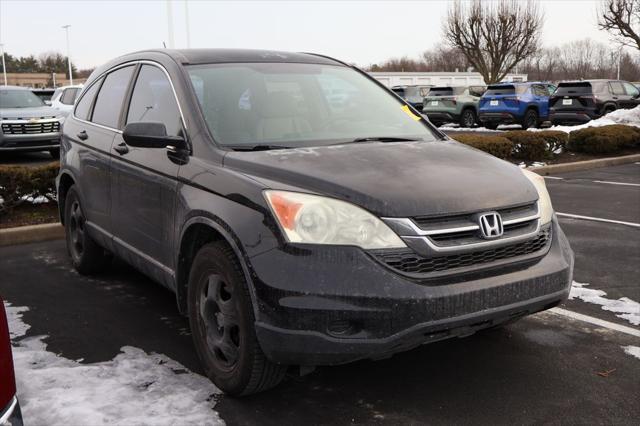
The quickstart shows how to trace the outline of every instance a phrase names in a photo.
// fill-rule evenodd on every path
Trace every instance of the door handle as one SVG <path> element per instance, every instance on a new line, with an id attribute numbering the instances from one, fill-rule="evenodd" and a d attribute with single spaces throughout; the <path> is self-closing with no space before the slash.
<path id="1" fill-rule="evenodd" d="M 129 152 L 129 149 L 126 143 L 122 142 L 114 147 L 114 150 L 120 154 L 121 155 L 123 155 Z"/>
<path id="2" fill-rule="evenodd" d="M 84 130 L 77 134 L 77 136 L 79 139 L 84 140 L 88 139 L 88 135 L 86 131 Z"/>

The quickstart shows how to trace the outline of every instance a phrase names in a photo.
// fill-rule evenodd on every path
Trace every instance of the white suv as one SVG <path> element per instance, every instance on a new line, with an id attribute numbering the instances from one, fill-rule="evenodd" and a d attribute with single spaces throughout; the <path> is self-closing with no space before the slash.
<path id="1" fill-rule="evenodd" d="M 62 113 L 65 117 L 73 108 L 76 99 L 81 92 L 83 85 L 74 85 L 72 86 L 63 86 L 58 88 L 54 93 L 51 99 L 51 106 Z"/>

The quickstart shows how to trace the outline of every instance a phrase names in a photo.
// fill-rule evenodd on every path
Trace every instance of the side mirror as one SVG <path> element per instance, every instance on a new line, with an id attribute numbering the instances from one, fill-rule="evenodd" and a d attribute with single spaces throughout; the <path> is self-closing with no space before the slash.
<path id="1" fill-rule="evenodd" d="M 185 139 L 179 136 L 167 136 L 165 124 L 158 122 L 134 122 L 126 125 L 122 135 L 124 140 L 128 146 L 146 148 L 165 148 L 169 145 L 179 149 L 186 148 L 186 143 Z"/>

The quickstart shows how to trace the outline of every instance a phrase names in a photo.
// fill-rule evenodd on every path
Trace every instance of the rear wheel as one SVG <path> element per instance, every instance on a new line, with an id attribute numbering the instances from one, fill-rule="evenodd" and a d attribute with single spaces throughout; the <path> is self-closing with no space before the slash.
<path id="1" fill-rule="evenodd" d="M 603 115 L 606 115 L 616 110 L 616 107 L 612 105 L 608 105 L 604 110 Z"/>
<path id="2" fill-rule="evenodd" d="M 68 190 L 65 202 L 65 210 L 64 214 L 65 222 L 65 231 L 68 251 L 74 267 L 79 273 L 87 275 L 101 271 L 110 263 L 111 258 L 109 254 L 92 239 L 88 233 L 86 226 L 86 218 L 77 192 L 75 186 L 71 186 Z"/>
<path id="3" fill-rule="evenodd" d="M 461 127 L 465 127 L 468 128 L 473 127 L 476 123 L 476 115 L 473 109 L 469 108 L 463 111 L 461 115 L 459 123 Z"/>
<path id="4" fill-rule="evenodd" d="M 536 111 L 532 109 L 526 111 L 522 124 L 522 129 L 534 128 L 538 127 L 539 123 L 539 119 L 537 111 Z"/>
<path id="5" fill-rule="evenodd" d="M 188 290 L 189 319 L 195 347 L 204 368 L 206 374 L 215 385 L 226 393 L 235 396 L 247 395 L 263 391 L 273 387 L 280 383 L 285 375 L 288 367 L 271 363 L 263 353 L 257 340 L 254 326 L 255 320 L 248 288 L 242 269 L 232 250 L 223 242 L 215 242 L 203 246 L 195 257 L 189 277 Z"/>

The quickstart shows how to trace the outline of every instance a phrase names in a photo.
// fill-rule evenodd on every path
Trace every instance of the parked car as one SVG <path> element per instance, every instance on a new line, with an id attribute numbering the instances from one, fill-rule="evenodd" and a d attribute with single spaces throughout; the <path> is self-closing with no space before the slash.
<path id="1" fill-rule="evenodd" d="M 555 306 L 569 295 L 574 256 L 556 218 L 542 177 L 446 137 L 402 100 L 362 71 L 331 58 L 312 54 L 226 49 L 162 50 L 124 55 L 93 71 L 64 126 L 60 173 L 57 180 L 59 206 L 72 264 L 84 275 L 106 268 L 113 253 L 176 293 L 178 309 L 189 317 L 194 344 L 206 374 L 219 388 L 232 395 L 247 395 L 278 385 L 289 368 L 341 364 L 362 359 L 378 359 L 434 341 L 465 336 Z M 333 108 L 322 86 L 350 86 L 348 107 Z"/>
<path id="2" fill-rule="evenodd" d="M 59 152 L 62 123 L 64 119 L 60 113 L 47 105 L 29 89 L 16 86 L 1 86 L 0 91 L 0 114 L 1 120 L 0 143 L 0 152 L 11 152 L 48 151 L 53 158 L 58 158 Z"/>
<path id="3" fill-rule="evenodd" d="M 51 106 L 55 109 L 59 111 L 65 116 L 73 109 L 73 106 L 77 97 L 80 93 L 82 89 L 83 85 L 74 85 L 72 86 L 63 86 L 57 89 L 56 90 L 51 99 Z"/>
<path id="4" fill-rule="evenodd" d="M 427 95 L 432 85 L 407 85 L 403 86 L 395 86 L 391 88 L 392 91 L 405 100 L 415 108 L 419 111 L 421 110 L 423 105 L 424 99 Z"/>
<path id="5" fill-rule="evenodd" d="M 447 123 L 455 122 L 460 124 L 461 127 L 471 127 L 477 124 L 478 108 L 478 104 L 481 96 L 486 90 L 486 86 L 474 86 L 446 87 L 435 87 L 431 88 L 423 103 L 422 111 L 429 119 L 433 123 L 438 126 Z"/>
<path id="6" fill-rule="evenodd" d="M 45 104 L 45 105 L 50 106 L 52 97 L 56 89 L 50 88 L 32 88 L 31 91 L 42 100 Z"/>
<path id="7" fill-rule="evenodd" d="M 614 80 L 586 80 L 580 81 L 561 82 L 550 99 L 550 121 L 554 124 L 577 124 L 584 123 L 607 114 L 617 109 L 629 109 L 640 105 L 640 90 L 630 82 Z"/>
<path id="8" fill-rule="evenodd" d="M 7 319 L 3 301 L 0 296 L 0 425 L 22 426 L 23 423 L 19 404 L 16 393 L 16 387 L 14 369 L 12 355 Z"/>
<path id="9" fill-rule="evenodd" d="M 525 82 L 521 83 L 503 83 L 488 86 L 487 90 L 480 99 L 479 108 L 479 118 L 483 125 L 490 129 L 496 129 L 499 124 L 519 124 L 525 129 L 538 126 L 544 121 L 548 120 L 549 110 L 549 97 L 555 90 L 555 86 L 549 83 L 537 82 Z"/>

